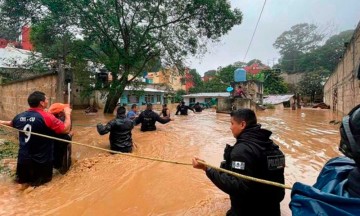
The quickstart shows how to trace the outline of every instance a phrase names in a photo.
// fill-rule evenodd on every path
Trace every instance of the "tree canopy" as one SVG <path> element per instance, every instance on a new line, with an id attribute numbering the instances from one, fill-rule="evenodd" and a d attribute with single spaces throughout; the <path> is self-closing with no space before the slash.
<path id="1" fill-rule="evenodd" d="M 273 45 L 277 49 L 278 49 L 281 55 L 281 61 L 280 59 L 282 69 L 289 72 L 298 72 L 299 68 L 298 64 L 298 60 L 302 55 L 311 51 L 317 48 L 325 35 L 317 32 L 318 27 L 313 24 L 302 23 L 292 26 L 290 30 L 284 32 L 278 37 Z"/>
<path id="2" fill-rule="evenodd" d="M 184 60 L 188 55 L 203 51 L 208 40 L 217 40 L 234 26 L 241 23 L 242 17 L 240 10 L 231 8 L 230 3 L 226 0 L 156 0 L 152 1 L 142 0 L 99 0 L 95 1 L 85 0 L 21 0 L 4 0 L 1 10 L 6 12 L 1 15 L 9 17 L 9 21 L 13 17 L 31 20 L 34 31 L 32 37 L 34 44 L 35 50 L 52 53 L 52 56 L 60 53 L 63 61 L 70 57 L 78 61 L 87 60 L 101 64 L 112 73 L 113 81 L 108 87 L 109 93 L 104 112 L 112 112 L 125 87 L 145 71 L 153 67 L 160 58 L 164 65 L 176 66 L 182 68 Z M 17 7 L 10 7 L 17 3 Z"/>

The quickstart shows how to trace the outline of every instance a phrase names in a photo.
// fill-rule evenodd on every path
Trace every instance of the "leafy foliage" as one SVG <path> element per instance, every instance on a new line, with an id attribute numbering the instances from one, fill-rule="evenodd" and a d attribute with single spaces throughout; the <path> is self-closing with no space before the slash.
<path id="1" fill-rule="evenodd" d="M 238 67 L 232 65 L 228 65 L 228 66 L 221 68 L 221 70 L 219 71 L 217 76 L 219 77 L 220 81 L 224 84 L 230 85 L 230 82 L 234 81 L 234 72 Z M 225 90 L 226 89 L 222 90 L 225 91 Z"/>
<path id="2" fill-rule="evenodd" d="M 315 95 L 318 94 L 322 94 L 323 92 L 323 85 L 326 78 L 325 79 L 324 74 L 325 74 L 322 69 L 319 69 L 319 70 L 309 73 L 304 74 L 304 75 L 298 84 L 300 92 L 303 95 L 310 96 L 311 102 L 314 102 Z"/>
<path id="3" fill-rule="evenodd" d="M 6 159 L 17 158 L 18 150 L 18 145 L 12 142 L 6 141 L 4 141 L 3 144 L 0 144 L 0 161 L 2 161 L 2 159 Z M 10 169 L 8 167 L 0 165 L 0 173 L 4 173 L 9 175 L 13 175 L 15 173 L 12 173 Z"/>
<path id="4" fill-rule="evenodd" d="M 208 40 L 216 40 L 229 31 L 233 26 L 241 23 L 242 15 L 238 9 L 231 9 L 230 3 L 226 0 L 156 0 L 152 1 L 142 0 L 110 0 L 106 1 L 100 0 L 96 1 L 82 0 L 31 0 L 27 1 L 5 0 L 4 8 L 9 9 L 8 17 L 31 18 L 35 30 L 32 38 L 36 49 L 49 53 L 56 59 L 61 59 L 65 62 L 69 56 L 80 61 L 88 60 L 97 63 L 101 63 L 106 69 L 112 73 L 113 81 L 108 87 L 109 93 L 104 111 L 111 112 L 126 86 L 131 84 L 133 80 L 145 71 L 149 71 L 157 64 L 159 59 L 166 65 L 174 65 L 181 69 L 183 62 L 187 55 L 203 51 Z M 19 7 L 8 7 L 18 3 Z M 81 52 L 75 51 L 81 46 Z"/>
<path id="5" fill-rule="evenodd" d="M 282 94 L 287 93 L 287 86 L 283 79 L 280 75 L 280 70 L 264 70 L 263 72 L 265 76 L 264 85 L 264 94 Z"/>
<path id="6" fill-rule="evenodd" d="M 174 97 L 174 102 L 177 103 L 183 100 L 183 97 L 181 96 L 186 95 L 186 91 L 184 90 L 177 90 Z"/>
<path id="7" fill-rule="evenodd" d="M 288 72 L 298 72 L 299 69 L 298 60 L 303 54 L 310 52 L 316 49 L 321 41 L 323 40 L 325 34 L 317 33 L 317 26 L 312 24 L 303 23 L 292 26 L 290 30 L 284 32 L 278 37 L 273 45 L 277 50 L 278 48 L 281 55 L 281 68 Z"/>

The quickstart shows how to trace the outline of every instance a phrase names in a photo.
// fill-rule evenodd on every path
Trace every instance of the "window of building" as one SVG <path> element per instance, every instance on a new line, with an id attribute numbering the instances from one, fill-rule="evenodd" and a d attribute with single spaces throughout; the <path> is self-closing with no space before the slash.
<path id="1" fill-rule="evenodd" d="M 205 98 L 204 101 L 205 103 L 209 103 L 210 102 L 212 98 Z"/>
<path id="2" fill-rule="evenodd" d="M 154 95 L 147 94 L 146 96 L 145 94 L 145 102 L 148 103 L 154 103 Z"/>
<path id="3" fill-rule="evenodd" d="M 139 96 L 133 95 L 129 95 L 129 99 L 128 97 L 129 103 L 139 103 Z"/>
<path id="4" fill-rule="evenodd" d="M 195 98 L 189 98 L 189 103 L 195 103 L 196 99 L 195 101 Z"/>
<path id="5" fill-rule="evenodd" d="M 156 95 L 156 101 L 161 103 L 161 95 Z"/>

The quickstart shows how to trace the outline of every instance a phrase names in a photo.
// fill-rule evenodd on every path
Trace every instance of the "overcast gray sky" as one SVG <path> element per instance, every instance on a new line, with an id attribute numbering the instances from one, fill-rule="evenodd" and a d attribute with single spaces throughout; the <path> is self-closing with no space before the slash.
<path id="1" fill-rule="evenodd" d="M 293 26 L 300 23 L 308 23 L 315 24 L 325 30 L 327 26 L 332 35 L 336 34 L 344 30 L 355 29 L 360 19 L 360 0 L 267 0 L 256 32 L 251 46 L 245 60 L 247 62 L 253 59 L 260 59 L 263 63 L 271 66 L 276 63 L 279 56 L 278 51 L 274 49 L 273 44 L 278 36 L 280 36 L 283 32 L 288 30 Z M 228 34 L 223 36 L 220 43 L 216 44 L 209 44 L 208 51 L 202 58 L 190 58 L 188 64 L 189 68 L 195 68 L 202 75 L 209 70 L 218 68 L 220 66 L 226 66 L 237 61 L 243 61 L 263 5 L 265 0 L 230 0 L 232 6 L 240 9 L 243 14 L 243 19 L 242 24 L 234 27 Z"/>

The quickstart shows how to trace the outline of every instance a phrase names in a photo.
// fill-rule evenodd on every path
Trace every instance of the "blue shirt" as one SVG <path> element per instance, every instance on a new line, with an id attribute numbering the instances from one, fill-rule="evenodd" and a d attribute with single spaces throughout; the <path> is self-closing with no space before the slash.
<path id="1" fill-rule="evenodd" d="M 135 119 L 135 118 L 137 114 L 137 113 L 132 110 L 130 110 L 127 114 L 126 118 L 127 116 L 127 118 L 132 120 Z"/>

